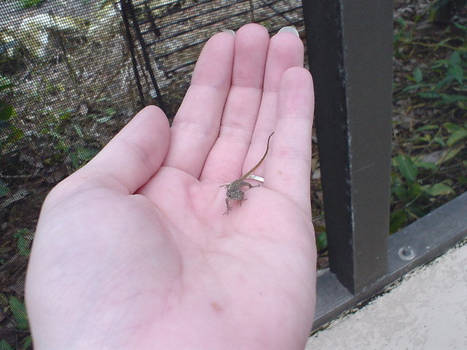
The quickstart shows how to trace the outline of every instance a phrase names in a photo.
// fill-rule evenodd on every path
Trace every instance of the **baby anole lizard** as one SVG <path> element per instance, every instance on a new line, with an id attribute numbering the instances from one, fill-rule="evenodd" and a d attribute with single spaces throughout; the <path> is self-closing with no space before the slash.
<path id="1" fill-rule="evenodd" d="M 247 186 L 249 190 L 250 188 L 259 186 L 260 185 L 255 186 L 245 181 L 261 164 L 264 160 L 268 152 L 269 148 L 269 143 L 272 136 L 274 133 L 273 131 L 268 137 L 266 150 L 264 154 L 257 164 L 253 168 L 236 180 L 228 184 L 224 185 L 227 189 L 226 194 L 226 199 L 225 199 L 227 210 L 224 214 L 228 214 L 231 209 L 229 204 L 229 200 L 233 200 L 244 201 L 244 192 L 241 187 Z"/>

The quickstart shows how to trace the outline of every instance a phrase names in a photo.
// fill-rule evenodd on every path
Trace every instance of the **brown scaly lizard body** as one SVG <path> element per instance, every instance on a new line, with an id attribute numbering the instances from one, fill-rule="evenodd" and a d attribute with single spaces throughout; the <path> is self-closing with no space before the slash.
<path id="1" fill-rule="evenodd" d="M 226 194 L 226 199 L 225 199 L 227 210 L 224 214 L 228 214 L 231 209 L 229 204 L 229 200 L 237 200 L 241 202 L 245 199 L 244 196 L 245 194 L 241 187 L 248 187 L 248 189 L 259 186 L 259 185 L 254 186 L 249 183 L 245 180 L 261 165 L 265 158 L 268 152 L 269 148 L 269 143 L 272 136 L 274 133 L 273 131 L 268 138 L 267 143 L 267 147 L 265 153 L 259 161 L 253 168 L 236 180 L 228 184 L 224 185 L 227 189 Z"/>

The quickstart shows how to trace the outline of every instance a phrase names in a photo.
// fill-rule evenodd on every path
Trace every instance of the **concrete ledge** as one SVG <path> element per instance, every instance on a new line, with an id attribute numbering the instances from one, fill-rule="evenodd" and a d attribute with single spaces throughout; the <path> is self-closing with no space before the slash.
<path id="1" fill-rule="evenodd" d="M 404 228 L 388 237 L 388 248 L 387 252 L 388 264 L 387 273 L 355 295 L 351 294 L 340 282 L 335 274 L 328 269 L 319 272 L 317 282 L 317 300 L 313 330 L 319 329 L 328 322 L 338 317 L 341 313 L 378 294 L 388 285 L 397 280 L 412 269 L 427 263 L 440 256 L 453 246 L 467 237 L 467 191 L 459 196 L 438 208 Z"/>
<path id="2" fill-rule="evenodd" d="M 306 350 L 317 349 L 322 350 L 331 349 L 335 350 L 344 349 L 443 349 L 450 350 L 467 349 L 467 244 L 462 244 L 427 265 L 418 267 L 404 277 L 401 282 L 397 282 L 388 288 L 388 292 L 376 298 L 361 309 L 350 313 L 330 323 L 329 327 L 314 334 L 309 340 Z"/>

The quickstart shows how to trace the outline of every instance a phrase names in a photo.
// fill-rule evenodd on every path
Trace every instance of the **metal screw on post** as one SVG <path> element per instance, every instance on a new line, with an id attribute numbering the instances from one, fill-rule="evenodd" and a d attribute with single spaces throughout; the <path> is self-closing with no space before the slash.
<path id="1" fill-rule="evenodd" d="M 401 259 L 407 261 L 413 260 L 415 257 L 415 253 L 413 249 L 409 246 L 403 246 L 398 250 L 398 254 Z"/>

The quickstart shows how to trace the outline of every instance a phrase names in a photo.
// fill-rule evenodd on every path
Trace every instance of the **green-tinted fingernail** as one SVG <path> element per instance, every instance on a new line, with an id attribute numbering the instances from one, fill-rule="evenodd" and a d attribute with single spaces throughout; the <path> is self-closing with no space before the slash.
<path id="1" fill-rule="evenodd" d="M 297 30 L 294 26 L 288 26 L 281 28 L 279 31 L 279 33 L 283 32 L 287 32 L 295 34 L 298 38 L 299 36 L 299 34 Z"/>

